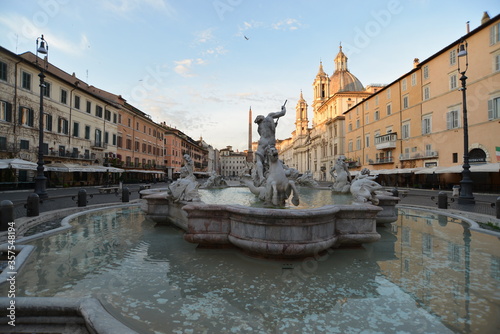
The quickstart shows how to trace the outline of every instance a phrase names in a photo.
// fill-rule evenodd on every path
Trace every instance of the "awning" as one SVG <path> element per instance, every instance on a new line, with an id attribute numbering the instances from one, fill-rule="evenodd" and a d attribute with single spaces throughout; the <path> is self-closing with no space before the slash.
<path id="1" fill-rule="evenodd" d="M 156 174 L 160 174 L 164 173 L 164 171 L 152 170 L 137 170 L 133 169 L 135 170 L 124 170 L 124 172 L 141 173 L 147 173 Z"/>
<path id="2" fill-rule="evenodd" d="M 461 173 L 463 170 L 463 165 L 454 165 L 456 166 L 444 167 L 435 167 L 422 169 L 414 173 L 417 174 L 430 174 L 437 173 L 435 174 L 454 173 Z M 470 170 L 472 172 L 500 172 L 500 163 L 487 163 L 485 164 L 477 164 L 471 165 Z"/>
<path id="3" fill-rule="evenodd" d="M 54 163 L 50 164 L 45 164 L 45 171 L 66 172 L 119 172 L 123 172 L 123 170 L 118 168 L 112 167 L 101 166 L 89 165 L 85 165 L 58 163 Z"/>
<path id="4" fill-rule="evenodd" d="M 38 165 L 36 165 L 38 164 L 33 162 L 20 159 L 0 159 L 0 169 L 6 169 L 11 168 L 15 169 L 28 170 L 36 170 Z"/>

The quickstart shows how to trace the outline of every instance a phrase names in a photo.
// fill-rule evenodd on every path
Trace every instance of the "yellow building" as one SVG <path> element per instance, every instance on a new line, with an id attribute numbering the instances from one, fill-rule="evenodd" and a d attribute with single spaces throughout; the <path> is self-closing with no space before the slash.
<path id="1" fill-rule="evenodd" d="M 346 119 L 346 157 L 358 163 L 356 170 L 367 168 L 384 176 L 380 178 L 385 185 L 418 186 L 449 188 L 460 181 L 464 151 L 464 129 L 462 85 L 460 72 L 466 71 L 466 105 L 469 143 L 468 150 L 475 190 L 497 190 L 500 182 L 497 152 L 500 148 L 500 136 L 496 135 L 500 130 L 500 15 L 490 19 L 485 12 L 481 25 L 422 62 L 415 59 L 413 69 L 343 113 Z M 461 44 L 467 51 L 467 56 L 458 57 L 458 49 Z"/>
<path id="2" fill-rule="evenodd" d="M 345 155 L 353 175 L 364 167 L 381 176 L 378 181 L 385 185 L 436 187 L 449 188 L 460 181 L 464 151 L 463 110 L 459 63 L 462 71 L 466 70 L 466 89 L 469 141 L 468 150 L 475 190 L 498 190 L 500 186 L 500 136 L 495 135 L 500 129 L 500 16 L 490 18 L 485 12 L 481 25 L 422 62 L 415 58 L 413 69 L 387 85 L 375 85 L 364 87 L 347 68 L 347 58 L 341 48 L 335 59 L 335 73 L 330 77 L 325 73 L 321 64 L 313 84 L 313 114 L 312 127 L 308 129 L 307 104 L 301 95 L 296 107 L 296 128 L 291 137 L 280 142 L 280 154 L 286 164 L 303 172 L 310 170 L 316 180 L 330 180 L 328 172 L 339 155 Z M 467 46 L 468 57 L 458 57 L 458 48 L 461 42 Z"/>

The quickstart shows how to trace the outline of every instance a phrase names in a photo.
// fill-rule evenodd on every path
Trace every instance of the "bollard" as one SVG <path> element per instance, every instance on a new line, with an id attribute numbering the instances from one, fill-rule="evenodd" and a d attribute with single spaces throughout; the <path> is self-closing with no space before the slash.
<path id="1" fill-rule="evenodd" d="M 129 197 L 130 193 L 128 187 L 124 187 L 123 189 L 122 187 L 122 202 L 129 202 Z"/>
<path id="2" fill-rule="evenodd" d="M 87 193 L 85 189 L 80 189 L 78 192 L 78 199 L 77 201 L 78 207 L 85 207 L 87 204 Z"/>
<path id="3" fill-rule="evenodd" d="M 496 201 L 496 218 L 500 219 L 500 197 L 498 197 Z"/>
<path id="4" fill-rule="evenodd" d="M 27 207 L 27 216 L 30 217 L 39 216 L 39 205 L 40 203 L 38 194 L 34 193 L 31 193 L 28 197 L 27 204 L 26 209 Z"/>
<path id="5" fill-rule="evenodd" d="M 439 192 L 438 197 L 438 208 L 443 209 L 447 209 L 448 207 L 448 197 L 446 193 L 444 192 Z"/>
<path id="6" fill-rule="evenodd" d="M 397 188 L 393 188 L 391 191 L 393 196 L 395 197 L 399 197 L 399 192 Z"/>
<path id="7" fill-rule="evenodd" d="M 10 223 L 14 222 L 14 206 L 12 202 L 8 200 L 3 200 L 0 204 L 0 231 L 7 231 Z"/>

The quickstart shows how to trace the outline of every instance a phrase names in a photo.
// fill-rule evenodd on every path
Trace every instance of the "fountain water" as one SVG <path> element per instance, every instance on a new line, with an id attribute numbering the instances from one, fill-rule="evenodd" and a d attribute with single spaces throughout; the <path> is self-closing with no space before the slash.
<path id="1" fill-rule="evenodd" d="M 286 114 L 286 109 L 284 104 L 279 112 L 271 113 L 265 117 L 260 115 L 255 119 L 260 137 L 253 170 L 253 179 L 246 178 L 241 181 L 256 196 L 264 203 L 264 208 L 249 207 L 240 205 L 216 204 L 207 204 L 200 201 L 197 183 L 192 172 L 189 156 L 185 157 L 186 161 L 181 178 L 172 184 L 171 189 L 181 189 L 174 194 L 173 190 L 168 193 L 143 191 L 145 202 L 143 208 L 151 218 L 159 222 L 169 221 L 185 231 L 184 240 L 206 247 L 225 247 L 231 245 L 235 246 L 250 254 L 265 257 L 298 258 L 320 253 L 330 248 L 348 245 L 357 245 L 376 241 L 381 237 L 376 230 L 377 216 L 381 218 L 380 222 L 386 223 L 395 220 L 395 206 L 399 199 L 380 191 L 381 187 L 364 172 L 351 185 L 345 160 L 341 156 L 337 163 L 337 185 L 342 193 L 352 191 L 355 203 L 348 205 L 328 205 L 318 208 L 291 210 L 282 210 L 287 200 L 291 197 L 291 203 L 296 206 L 300 205 L 299 192 L 294 181 L 289 176 L 299 175 L 285 168 L 278 155 L 278 151 L 275 147 L 275 129 L 278 119 Z M 384 205 L 376 206 L 380 201 Z"/>
<path id="2" fill-rule="evenodd" d="M 235 332 L 242 333 L 341 333 L 371 331 L 375 332 L 492 333 L 500 326 L 498 318 L 500 296 L 498 288 L 500 243 L 497 235 L 482 233 L 469 226 L 472 222 L 427 211 L 401 208 L 395 222 L 379 228 L 381 240 L 355 248 L 330 250 L 299 260 L 271 261 L 245 256 L 233 249 L 201 249 L 181 239 L 182 231 L 171 226 L 155 224 L 140 210 L 131 206 L 74 215 L 65 219 L 74 227 L 58 234 L 27 242 L 35 249 L 17 277 L 17 303 L 26 297 L 58 297 L 53 299 L 96 297 L 115 318 L 140 333 L 178 332 L 209 333 Z M 9 287 L 2 285 L 0 293 L 6 297 Z M 19 240 L 20 245 L 28 241 Z"/>

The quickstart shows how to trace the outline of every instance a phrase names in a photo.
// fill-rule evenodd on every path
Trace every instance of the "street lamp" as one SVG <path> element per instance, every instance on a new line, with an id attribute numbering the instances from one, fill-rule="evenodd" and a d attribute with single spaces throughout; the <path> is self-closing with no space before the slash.
<path id="1" fill-rule="evenodd" d="M 39 79 L 40 77 L 40 95 L 39 118 L 39 136 L 37 176 L 35 178 L 35 188 L 34 192 L 38 195 L 40 199 L 44 199 L 48 197 L 46 190 L 46 178 L 44 174 L 44 160 L 43 156 L 44 154 L 43 147 L 44 135 L 43 120 L 44 116 L 43 105 L 43 98 L 45 86 L 44 80 L 45 76 L 44 72 L 46 67 L 48 63 L 48 45 L 42 34 L 40 38 L 39 36 L 36 41 L 36 64 L 40 70 Z M 38 60 L 39 58 L 38 54 L 45 55 L 45 59 L 43 63 L 39 64 Z"/>
<path id="2" fill-rule="evenodd" d="M 460 194 L 458 200 L 458 204 L 474 204 L 475 202 L 472 192 L 472 182 L 469 161 L 469 149 L 468 124 L 466 98 L 466 80 L 467 78 L 465 74 L 468 68 L 468 54 L 467 49 L 468 45 L 466 41 L 463 40 L 459 43 L 457 56 L 458 58 L 458 72 L 461 75 L 460 80 L 462 84 L 460 89 L 462 92 L 463 118 L 464 153 L 463 158 L 464 158 L 461 184 Z M 465 58 L 465 69 L 461 70 L 460 67 L 460 62 L 461 58 Z"/>

